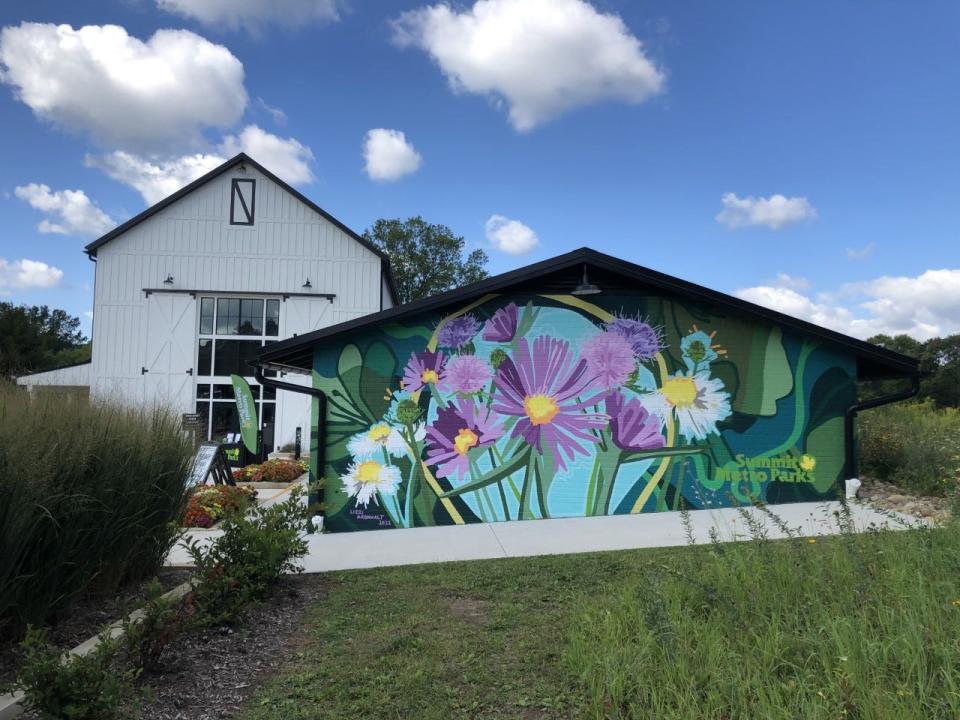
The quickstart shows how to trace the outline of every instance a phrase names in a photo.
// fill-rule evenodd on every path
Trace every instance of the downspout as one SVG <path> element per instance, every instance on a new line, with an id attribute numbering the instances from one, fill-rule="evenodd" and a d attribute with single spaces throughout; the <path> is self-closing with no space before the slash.
<path id="1" fill-rule="evenodd" d="M 309 395 L 315 398 L 318 402 L 317 447 L 316 466 L 318 477 L 325 467 L 325 444 L 324 440 L 327 398 L 324 391 L 308 386 L 304 386 L 265 377 L 263 366 L 257 363 L 250 363 L 255 369 L 255 378 L 258 383 L 266 387 Z M 320 493 L 310 495 L 307 502 L 314 504 L 321 501 Z"/>
<path id="2" fill-rule="evenodd" d="M 855 446 L 855 420 L 858 413 L 864 410 L 875 408 L 895 402 L 912 398 L 918 394 L 920 387 L 920 373 L 911 376 L 911 385 L 909 389 L 854 404 L 847 408 L 845 416 L 845 464 L 848 480 L 859 480 L 858 456 Z"/>

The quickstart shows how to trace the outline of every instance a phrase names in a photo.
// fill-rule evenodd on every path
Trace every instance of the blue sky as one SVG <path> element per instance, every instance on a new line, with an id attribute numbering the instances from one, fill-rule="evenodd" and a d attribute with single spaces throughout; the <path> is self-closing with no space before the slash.
<path id="1" fill-rule="evenodd" d="M 429 3 L 320 0 L 87 0 L 83 3 L 50 1 L 0 5 L 0 218 L 0 293 L 10 301 L 56 305 L 80 316 L 92 309 L 93 266 L 80 251 L 90 239 L 238 149 L 245 149 L 358 232 L 380 217 L 420 216 L 446 224 L 491 254 L 490 272 L 499 272 L 585 245 L 857 335 L 904 331 L 919 337 L 960 332 L 960 265 L 956 198 L 960 195 L 960 57 L 957 50 L 960 8 L 955 2 L 788 3 L 543 0 L 484 0 L 443 7 Z M 375 134 L 370 166 L 363 155 L 369 130 L 398 131 Z"/>

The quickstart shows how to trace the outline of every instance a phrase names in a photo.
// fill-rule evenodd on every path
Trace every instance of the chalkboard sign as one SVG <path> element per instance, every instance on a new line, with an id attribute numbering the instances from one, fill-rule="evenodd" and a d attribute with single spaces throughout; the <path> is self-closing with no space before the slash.
<path id="1" fill-rule="evenodd" d="M 221 444 L 214 442 L 205 442 L 200 445 L 194 457 L 188 481 L 190 486 L 196 486 L 205 484 L 207 477 L 212 475 L 215 484 L 235 485 L 235 481 L 229 468 Z"/>

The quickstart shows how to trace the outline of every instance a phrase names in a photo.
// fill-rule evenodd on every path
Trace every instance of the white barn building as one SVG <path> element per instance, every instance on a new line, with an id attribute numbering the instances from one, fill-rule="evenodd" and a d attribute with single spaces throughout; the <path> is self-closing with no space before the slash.
<path id="1" fill-rule="evenodd" d="M 394 306 L 397 300 L 388 260 L 382 252 L 245 154 L 240 154 L 91 243 L 84 251 L 96 262 L 91 363 L 22 377 L 17 382 L 27 386 L 88 387 L 92 398 L 111 398 L 134 404 L 162 403 L 178 413 L 199 413 L 212 440 L 239 429 L 230 377 L 233 372 L 247 377 L 257 399 L 260 424 L 272 428 L 274 449 L 293 440 L 298 426 L 307 439 L 310 426 L 310 396 L 259 388 L 247 363 L 265 345 Z M 291 374 L 288 381 L 309 386 L 310 378 Z"/>

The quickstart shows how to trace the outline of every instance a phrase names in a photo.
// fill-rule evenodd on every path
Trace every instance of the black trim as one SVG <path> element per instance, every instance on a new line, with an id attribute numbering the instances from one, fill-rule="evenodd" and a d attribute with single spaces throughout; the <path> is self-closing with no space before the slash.
<path id="1" fill-rule="evenodd" d="M 749 315 L 834 344 L 855 354 L 858 360 L 858 379 L 909 377 L 918 373 L 918 360 L 723 293 L 586 248 L 581 248 L 571 252 L 431 297 L 371 314 L 276 343 L 260 354 L 259 361 L 276 369 L 302 373 L 311 371 L 313 365 L 312 346 L 320 340 L 345 332 L 410 315 L 425 312 L 536 280 L 546 275 L 585 264 L 623 278 L 635 286 L 639 285 L 725 307 L 735 312 Z"/>
<path id="2" fill-rule="evenodd" d="M 398 294 L 390 266 L 390 260 L 384 251 L 331 215 L 297 190 L 244 153 L 239 153 L 231 159 L 115 228 L 86 246 L 84 252 L 94 260 L 97 250 L 108 242 L 162 210 L 199 187 L 221 175 L 235 166 L 244 163 L 249 164 L 270 180 L 292 195 L 381 259 L 381 268 L 385 270 L 391 295 L 395 304 L 399 304 Z"/>
<path id="3" fill-rule="evenodd" d="M 255 222 L 255 212 L 256 180 L 251 178 L 231 178 L 231 185 L 230 214 L 229 225 L 246 226 L 253 226 Z M 248 208 L 241 189 L 241 183 L 250 183 L 250 207 Z M 242 212 L 247 221 L 239 221 L 235 220 L 236 215 L 235 210 L 235 200 L 239 200 Z"/>
<path id="4" fill-rule="evenodd" d="M 332 303 L 337 296 L 333 293 L 308 293 L 279 291 L 275 292 L 252 292 L 242 291 L 185 289 L 165 288 L 143 288 L 142 291 L 148 298 L 151 293 L 172 293 L 189 294 L 195 298 L 199 295 L 218 296 L 229 296 L 280 297 L 284 301 L 291 297 L 300 297 L 323 298 Z"/>
<path id="5" fill-rule="evenodd" d="M 906 390 L 857 403 L 847 408 L 845 415 L 844 433 L 845 437 L 845 466 L 847 479 L 858 478 L 859 471 L 858 462 L 858 454 L 856 450 L 855 418 L 859 412 L 915 397 L 920 391 L 920 373 L 911 376 L 911 387 Z"/>

